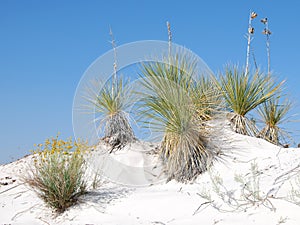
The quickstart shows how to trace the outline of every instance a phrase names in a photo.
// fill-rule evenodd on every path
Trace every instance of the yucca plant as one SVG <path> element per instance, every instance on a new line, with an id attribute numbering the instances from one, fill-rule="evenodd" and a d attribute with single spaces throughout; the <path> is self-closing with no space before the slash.
<path id="1" fill-rule="evenodd" d="M 251 111 L 261 104 L 269 100 L 280 88 L 281 84 L 275 85 L 275 83 L 270 77 L 260 73 L 257 71 L 252 75 L 239 72 L 238 68 L 234 67 L 235 68 L 226 68 L 225 75 L 220 77 L 220 81 L 216 83 L 222 93 L 227 107 L 232 113 L 230 120 L 231 126 L 235 132 L 246 135 L 255 136 L 257 133 L 257 129 L 254 123 L 249 119 L 245 116 Z"/>
<path id="2" fill-rule="evenodd" d="M 214 158 L 214 151 L 207 148 L 207 131 L 204 126 L 203 122 L 197 114 L 197 112 L 206 112 L 205 108 L 200 110 L 200 105 L 194 104 L 194 99 L 197 83 L 193 78 L 195 71 L 195 62 L 187 57 L 178 55 L 166 58 L 165 63 L 155 62 L 151 62 L 142 65 L 142 75 L 144 75 L 142 83 L 146 90 L 143 95 L 143 115 L 150 119 L 152 127 L 159 132 L 163 131 L 164 133 L 160 148 L 160 155 L 166 166 L 166 172 L 169 180 L 174 179 L 181 182 L 189 181 L 194 179 L 209 168 Z"/>
<path id="3" fill-rule="evenodd" d="M 115 149 L 121 149 L 127 144 L 136 140 L 132 127 L 130 126 L 128 114 L 127 115 L 126 111 L 131 104 L 132 92 L 130 88 L 129 82 L 125 82 L 121 76 L 117 76 L 117 55 L 116 46 L 112 30 L 110 27 L 110 34 L 112 41 L 111 41 L 113 49 L 114 55 L 113 72 L 112 79 L 105 83 L 98 80 L 94 80 L 90 87 L 88 87 L 86 99 L 91 105 L 94 113 L 97 115 L 95 121 L 98 127 L 98 130 L 102 130 L 104 125 L 104 140 L 112 146 L 111 152 Z"/>
<path id="4" fill-rule="evenodd" d="M 291 108 L 292 105 L 290 101 L 287 100 L 282 103 L 280 103 L 280 97 L 278 96 L 272 98 L 268 101 L 264 103 L 259 107 L 258 111 L 262 121 L 264 125 L 263 129 L 259 132 L 258 137 L 262 138 L 276 145 L 282 145 L 281 140 L 285 140 L 285 137 L 289 137 L 289 135 L 279 126 L 283 123 L 286 122 L 287 118 L 286 119 L 287 114 Z"/>
<path id="5" fill-rule="evenodd" d="M 91 104 L 94 110 L 96 117 L 95 122 L 98 126 L 98 130 L 102 130 L 104 127 L 104 139 L 112 146 L 112 150 L 121 148 L 128 143 L 132 142 L 136 139 L 132 128 L 130 125 L 128 115 L 126 111 L 130 105 L 130 101 L 132 94 L 132 92 L 128 83 L 129 82 L 124 82 L 122 77 L 118 77 L 115 81 L 109 81 L 104 84 L 98 80 L 94 82 L 93 88 L 89 88 L 89 97 L 86 98 Z M 104 85 L 100 88 L 100 92 L 96 91 L 101 85 Z"/>

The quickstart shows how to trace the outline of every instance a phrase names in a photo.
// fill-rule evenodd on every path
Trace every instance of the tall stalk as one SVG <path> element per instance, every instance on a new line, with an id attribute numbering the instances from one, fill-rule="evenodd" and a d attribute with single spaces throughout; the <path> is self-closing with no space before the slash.
<path id="1" fill-rule="evenodd" d="M 265 25 L 265 27 L 262 33 L 265 35 L 266 35 L 266 45 L 267 51 L 268 67 L 268 76 L 272 75 L 270 74 L 270 68 L 270 39 L 271 31 L 269 29 L 268 24 L 268 20 L 267 18 L 263 18 L 262 20 L 261 18 L 261 22 Z"/>
<path id="2" fill-rule="evenodd" d="M 112 95 L 114 95 L 114 88 L 116 83 L 117 77 L 117 61 L 116 46 L 115 40 L 113 34 L 111 27 L 110 26 L 110 31 L 109 33 L 111 37 L 111 42 L 114 54 L 113 72 L 112 85 Z"/>
<path id="3" fill-rule="evenodd" d="M 129 119 L 127 111 L 133 102 L 133 91 L 129 85 L 129 81 L 124 79 L 122 76 L 117 76 L 117 57 L 115 40 L 113 34 L 112 30 L 110 27 L 111 44 L 112 44 L 114 56 L 112 80 L 107 81 L 95 80 L 88 89 L 88 93 L 86 99 L 92 107 L 94 113 L 96 114 L 95 119 L 95 123 L 97 123 L 97 129 L 102 132 L 103 129 L 104 133 L 104 137 L 102 139 L 108 143 L 111 147 L 111 151 L 123 148 L 127 144 L 132 142 L 136 140 L 132 127 L 130 126 Z M 102 87 L 100 91 L 98 87 Z"/>
<path id="4" fill-rule="evenodd" d="M 248 26 L 247 41 L 247 49 L 246 60 L 245 75 L 247 75 L 249 71 L 249 66 L 250 52 L 250 48 L 251 42 L 253 38 L 252 35 L 253 37 L 254 31 L 254 27 L 252 27 L 252 20 L 257 17 L 257 13 L 253 12 L 250 11 L 249 18 Z"/>
<path id="5" fill-rule="evenodd" d="M 171 52 L 172 38 L 171 27 L 169 22 L 167 21 L 168 38 L 168 50 L 169 64 L 171 64 Z"/>

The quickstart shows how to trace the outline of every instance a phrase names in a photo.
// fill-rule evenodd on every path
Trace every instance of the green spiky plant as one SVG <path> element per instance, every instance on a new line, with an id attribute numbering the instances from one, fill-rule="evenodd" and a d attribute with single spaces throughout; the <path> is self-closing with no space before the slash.
<path id="1" fill-rule="evenodd" d="M 88 96 L 86 97 L 87 101 L 91 104 L 93 108 L 93 112 L 99 116 L 94 120 L 97 124 L 98 129 L 100 130 L 104 127 L 104 140 L 111 145 L 112 149 L 111 150 L 123 148 L 126 144 L 130 143 L 136 140 L 134 133 L 129 121 L 126 111 L 131 104 L 132 95 L 133 93 L 130 87 L 129 82 L 124 80 L 121 76 L 117 76 L 117 61 L 116 48 L 114 38 L 110 28 L 110 34 L 112 39 L 112 43 L 114 54 L 114 60 L 113 67 L 114 71 L 112 79 L 105 83 L 101 81 L 97 80 L 92 81 L 91 86 L 92 87 L 88 87 Z"/>
<path id="2" fill-rule="evenodd" d="M 264 126 L 258 135 L 260 137 L 276 145 L 283 145 L 281 142 L 287 140 L 285 139 L 291 137 L 279 126 L 283 123 L 287 121 L 286 117 L 292 106 L 292 104 L 287 98 L 285 101 L 281 101 L 282 97 L 278 91 L 278 94 L 267 101 L 259 107 L 258 111 Z M 265 25 L 264 29 L 262 33 L 266 36 L 266 45 L 268 72 L 268 76 L 271 77 L 270 50 L 270 38 L 271 32 L 268 27 L 269 22 L 267 18 L 264 18 L 260 21 Z"/>
<path id="3" fill-rule="evenodd" d="M 284 144 L 280 141 L 285 141 L 286 138 L 289 138 L 289 135 L 279 126 L 282 124 L 286 122 L 287 121 L 286 117 L 288 113 L 292 106 L 291 102 L 288 100 L 286 100 L 282 103 L 280 103 L 280 97 L 277 96 L 272 98 L 268 101 L 261 105 L 258 110 L 259 114 L 264 125 L 263 129 L 259 132 L 258 137 L 262 138 L 276 145 L 280 145 Z"/>
<path id="4" fill-rule="evenodd" d="M 128 117 L 126 111 L 130 104 L 131 94 L 131 90 L 127 82 L 124 83 L 122 77 L 118 77 L 115 82 L 110 82 L 106 83 L 99 93 L 95 97 L 95 99 L 91 101 L 95 107 L 95 113 L 99 114 L 98 120 L 100 129 L 104 126 L 104 139 L 112 146 L 112 150 L 121 148 L 128 143 L 132 142 L 136 139 L 132 128 L 130 125 Z"/>
<path id="5" fill-rule="evenodd" d="M 220 77 L 220 81 L 216 83 L 223 95 L 227 108 L 232 111 L 232 115 L 230 119 L 231 126 L 235 132 L 246 135 L 253 136 L 257 135 L 257 129 L 255 125 L 251 120 L 246 117 L 247 114 L 261 104 L 269 100 L 276 92 L 280 88 L 281 84 L 275 85 L 274 81 L 272 81 L 270 77 L 260 73 L 257 71 L 252 75 L 239 72 L 238 67 L 232 68 L 226 68 L 225 75 Z"/>
<path id="6" fill-rule="evenodd" d="M 191 181 L 209 168 L 213 161 L 215 156 L 214 150 L 207 148 L 207 131 L 201 118 L 205 118 L 206 114 L 200 117 L 199 113 L 206 113 L 211 108 L 199 108 L 205 106 L 205 104 L 199 105 L 195 104 L 195 89 L 200 86 L 192 79 L 195 71 L 195 62 L 187 57 L 177 54 L 173 57 L 169 57 L 165 58 L 165 63 L 156 62 L 152 62 L 142 65 L 142 71 L 143 79 L 142 83 L 146 90 L 143 100 L 144 104 L 143 115 L 151 119 L 152 127 L 158 132 L 163 131 L 164 133 L 160 148 L 160 155 L 166 166 L 166 172 L 169 180 L 174 179 L 181 182 Z M 207 99 L 213 99 L 206 93 Z"/>

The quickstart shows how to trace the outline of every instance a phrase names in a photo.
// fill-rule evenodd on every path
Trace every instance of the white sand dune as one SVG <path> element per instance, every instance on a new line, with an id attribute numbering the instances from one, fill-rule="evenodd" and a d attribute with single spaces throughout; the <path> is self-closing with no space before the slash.
<path id="1" fill-rule="evenodd" d="M 218 131 L 217 143 L 225 155 L 222 160 L 216 162 L 210 171 L 198 177 L 195 182 L 188 184 L 183 184 L 173 181 L 165 183 L 164 179 L 158 178 L 159 170 L 150 176 L 148 172 L 149 168 L 154 165 L 155 155 L 147 154 L 143 151 L 154 147 L 149 144 L 134 144 L 122 151 L 114 153 L 111 157 L 125 165 L 124 172 L 120 169 L 114 170 L 112 164 L 106 163 L 99 165 L 108 171 L 115 170 L 112 174 L 105 175 L 119 181 L 118 184 L 111 182 L 107 179 L 101 186 L 81 198 L 79 204 L 72 207 L 60 215 L 56 215 L 29 189 L 20 181 L 19 176 L 26 172 L 26 166 L 30 163 L 31 155 L 9 164 L 0 166 L 0 224 L 115 224 L 166 224 L 175 225 L 190 224 L 221 225 L 280 224 L 300 225 L 300 207 L 292 202 L 288 197 L 293 185 L 300 190 L 300 186 L 295 186 L 294 180 L 300 173 L 300 149 L 289 148 L 285 149 L 275 146 L 263 140 L 236 134 L 230 131 L 227 125 L 220 121 L 212 126 L 223 127 Z M 257 191 L 255 201 L 247 188 Z M 106 146 L 100 146 L 95 155 L 104 150 Z M 91 171 L 95 170 L 97 160 L 89 165 L 93 165 Z M 120 185 L 121 182 L 135 184 L 130 186 Z M 244 181 L 237 181 L 237 177 Z"/>

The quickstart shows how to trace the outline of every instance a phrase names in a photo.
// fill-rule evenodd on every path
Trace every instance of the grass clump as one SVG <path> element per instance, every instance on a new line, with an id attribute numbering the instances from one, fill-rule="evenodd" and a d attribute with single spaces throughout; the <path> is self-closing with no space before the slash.
<path id="1" fill-rule="evenodd" d="M 44 144 L 39 144 L 34 152 L 34 160 L 33 167 L 25 178 L 25 182 L 30 186 L 47 205 L 59 212 L 64 212 L 69 207 L 73 205 L 77 202 L 79 196 L 86 192 L 86 181 L 85 177 L 86 171 L 86 162 L 83 155 L 88 151 L 88 147 L 86 143 L 82 142 L 74 142 L 71 138 L 65 141 L 57 138 L 47 139 Z"/>
<path id="2" fill-rule="evenodd" d="M 230 120 L 231 126 L 236 133 L 239 133 L 244 135 L 255 136 L 258 132 L 256 127 L 254 123 L 249 119 L 246 116 L 248 113 L 263 103 L 267 101 L 280 89 L 281 83 L 277 85 L 272 81 L 270 77 L 260 73 L 256 72 L 252 75 L 239 72 L 238 68 L 226 68 L 225 75 L 220 77 L 220 81 L 216 83 L 223 95 L 225 102 L 226 106 L 232 113 Z"/>
<path id="3" fill-rule="evenodd" d="M 143 94 L 143 99 L 144 105 L 143 115 L 150 119 L 152 127 L 159 132 L 163 131 L 163 136 L 160 148 L 160 155 L 166 166 L 166 172 L 169 180 L 172 179 L 182 182 L 190 181 L 194 179 L 200 174 L 206 171 L 212 163 L 214 156 L 214 152 L 207 148 L 207 131 L 201 118 L 205 118 L 206 114 L 202 116 L 198 113 L 205 113 L 210 109 L 206 108 L 201 109 L 200 107 L 206 104 L 199 105 L 195 104 L 195 91 L 198 86 L 196 81 L 193 79 L 195 62 L 187 57 L 178 54 L 174 57 L 168 57 L 164 63 L 158 62 L 149 62 L 142 66 L 142 74 L 144 75 L 142 83 L 146 90 Z"/>

